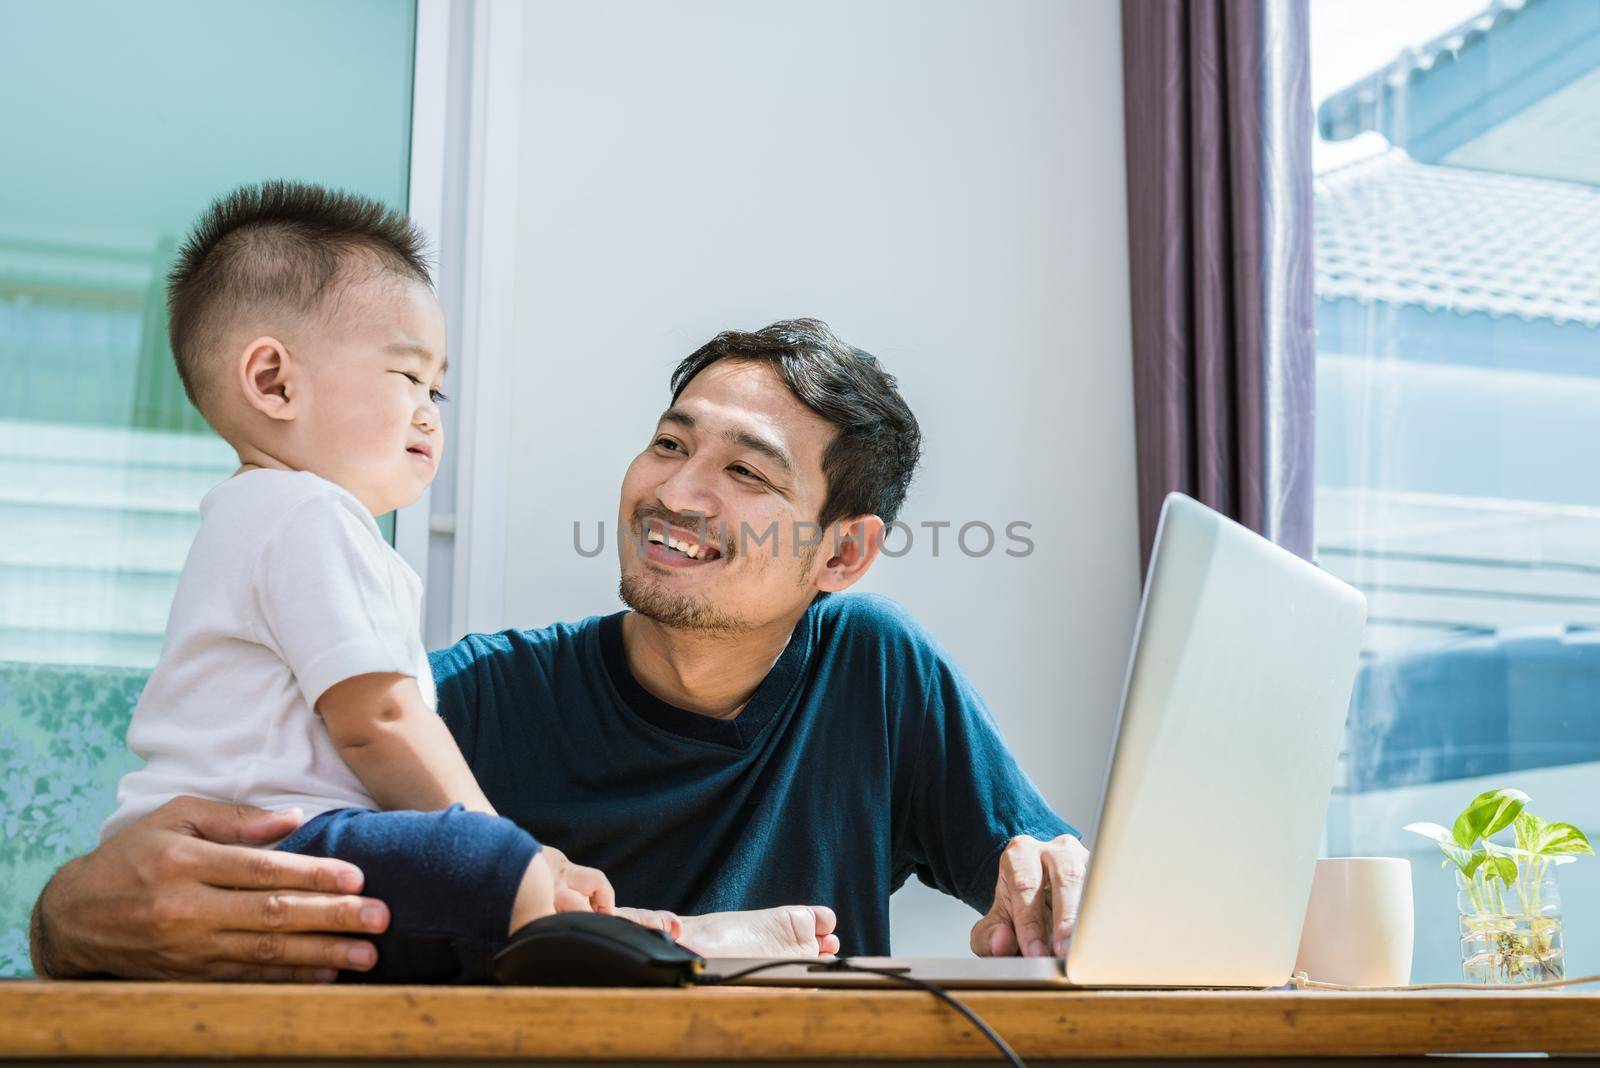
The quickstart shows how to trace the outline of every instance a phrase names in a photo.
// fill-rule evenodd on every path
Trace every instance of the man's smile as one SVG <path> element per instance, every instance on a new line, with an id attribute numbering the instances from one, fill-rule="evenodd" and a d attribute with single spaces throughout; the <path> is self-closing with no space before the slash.
<path id="1" fill-rule="evenodd" d="M 702 567 L 719 561 L 723 558 L 721 552 L 711 541 L 703 541 L 694 535 L 678 528 L 652 523 L 646 531 L 645 558 L 651 561 L 677 568 Z"/>

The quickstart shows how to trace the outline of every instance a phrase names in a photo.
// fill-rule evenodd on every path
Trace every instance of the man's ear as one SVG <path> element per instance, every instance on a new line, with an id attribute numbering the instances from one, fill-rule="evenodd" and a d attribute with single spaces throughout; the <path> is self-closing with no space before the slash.
<path id="1" fill-rule="evenodd" d="M 885 524 L 879 516 L 869 514 L 844 519 L 833 525 L 824 540 L 824 548 L 833 554 L 826 560 L 816 580 L 816 587 L 830 593 L 840 592 L 852 585 L 866 573 L 878 556 L 882 545 Z"/>
<path id="2" fill-rule="evenodd" d="M 297 413 L 298 386 L 297 371 L 287 348 L 276 337 L 262 336 L 248 342 L 239 357 L 238 371 L 244 394 L 250 406 L 270 418 L 287 421 L 293 419 Z"/>

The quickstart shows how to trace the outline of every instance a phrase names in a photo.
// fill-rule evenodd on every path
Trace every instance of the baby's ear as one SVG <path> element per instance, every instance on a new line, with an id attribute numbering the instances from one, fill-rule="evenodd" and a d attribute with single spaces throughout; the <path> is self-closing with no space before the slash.
<path id="1" fill-rule="evenodd" d="M 286 347 L 275 337 L 263 336 L 253 340 L 244 348 L 238 366 L 242 386 L 248 403 L 255 409 L 273 419 L 292 420 L 295 416 L 296 384 L 292 359 Z"/>

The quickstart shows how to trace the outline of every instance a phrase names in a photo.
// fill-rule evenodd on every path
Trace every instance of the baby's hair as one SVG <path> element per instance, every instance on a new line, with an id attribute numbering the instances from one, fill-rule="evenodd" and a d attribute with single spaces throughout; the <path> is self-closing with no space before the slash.
<path id="1" fill-rule="evenodd" d="M 371 270 L 431 284 L 424 237 L 404 214 L 370 198 L 309 183 L 277 180 L 239 187 L 210 204 L 183 245 L 168 279 L 169 340 L 179 375 L 189 399 L 205 416 L 214 355 L 225 339 L 231 321 L 241 310 L 273 307 L 295 316 L 317 313 L 364 262 Z"/>

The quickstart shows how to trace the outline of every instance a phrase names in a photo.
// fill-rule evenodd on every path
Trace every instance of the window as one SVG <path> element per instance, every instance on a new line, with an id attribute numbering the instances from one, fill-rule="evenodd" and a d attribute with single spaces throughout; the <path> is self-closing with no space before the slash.
<path id="1" fill-rule="evenodd" d="M 1491 5 L 1482 0 L 1312 0 L 1312 60 L 1316 118 L 1316 264 L 1318 347 L 1316 550 L 1320 564 L 1368 594 L 1370 621 L 1327 838 L 1328 854 L 1410 856 L 1418 907 L 1414 981 L 1460 978 L 1455 888 L 1433 845 L 1401 829 L 1416 820 L 1445 823 L 1481 789 L 1510 785 L 1529 793 L 1538 814 L 1600 832 L 1600 481 L 1594 456 L 1600 445 L 1600 126 L 1600 6 L 1586 0 Z M 1600 862 L 1586 858 L 1561 870 L 1569 975 L 1600 971 Z"/>
<path id="2" fill-rule="evenodd" d="M 184 232 L 209 200 L 237 184 L 274 177 L 317 180 L 406 206 L 415 5 L 394 0 L 284 0 L 270 5 L 192 0 L 131 4 L 108 0 L 61 0 L 50 4 L 8 5 L 0 43 L 0 137 L 8 161 L 0 193 L 0 634 L 0 976 L 27 973 L 26 914 L 41 884 L 60 863 L 90 847 L 114 805 L 115 782 L 131 762 L 122 745 L 127 718 L 159 650 L 168 608 L 205 493 L 237 466 L 230 449 L 210 433 L 182 395 L 166 343 L 163 278 Z"/>

